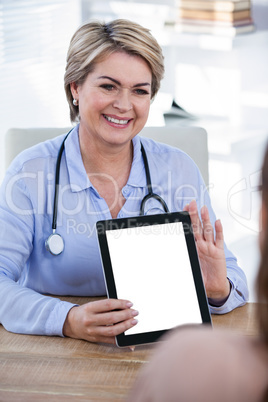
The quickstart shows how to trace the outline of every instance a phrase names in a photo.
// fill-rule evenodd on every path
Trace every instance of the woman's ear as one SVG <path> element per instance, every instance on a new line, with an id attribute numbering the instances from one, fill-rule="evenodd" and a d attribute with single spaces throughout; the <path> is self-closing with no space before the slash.
<path id="1" fill-rule="evenodd" d="M 72 95 L 74 99 L 78 99 L 78 87 L 76 83 L 77 82 L 73 82 L 71 83 L 70 84 L 70 88 Z"/>

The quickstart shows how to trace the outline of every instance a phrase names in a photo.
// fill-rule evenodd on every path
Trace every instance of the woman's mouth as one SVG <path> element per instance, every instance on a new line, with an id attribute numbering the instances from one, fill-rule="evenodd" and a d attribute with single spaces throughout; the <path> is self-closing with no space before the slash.
<path id="1" fill-rule="evenodd" d="M 105 115 L 106 114 L 103 114 L 104 118 L 109 122 L 115 124 L 124 126 L 128 124 L 131 119 L 119 119 Z"/>

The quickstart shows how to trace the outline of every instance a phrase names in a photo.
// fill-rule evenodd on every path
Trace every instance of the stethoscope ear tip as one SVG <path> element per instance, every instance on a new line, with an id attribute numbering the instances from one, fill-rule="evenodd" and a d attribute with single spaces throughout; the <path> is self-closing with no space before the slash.
<path id="1" fill-rule="evenodd" d="M 63 239 L 60 235 L 56 233 L 52 233 L 45 242 L 45 246 L 48 251 L 53 255 L 56 256 L 62 253 L 64 249 L 64 243 Z"/>

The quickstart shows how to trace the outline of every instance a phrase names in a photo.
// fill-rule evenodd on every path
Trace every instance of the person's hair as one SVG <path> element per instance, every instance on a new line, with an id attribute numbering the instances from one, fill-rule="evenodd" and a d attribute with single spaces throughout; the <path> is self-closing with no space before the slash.
<path id="1" fill-rule="evenodd" d="M 70 89 L 70 85 L 73 81 L 78 85 L 82 85 L 88 74 L 94 70 L 95 64 L 115 52 L 126 52 L 127 54 L 139 56 L 146 61 L 152 73 L 152 90 L 151 99 L 153 99 L 159 90 L 161 80 L 164 74 L 164 59 L 161 48 L 156 40 L 152 35 L 149 30 L 136 23 L 122 19 L 118 19 L 108 23 L 102 23 L 97 21 L 86 23 L 79 28 L 72 37 L 67 55 L 67 60 L 64 79 L 64 85 L 68 103 L 69 104 L 71 121 L 76 121 L 79 117 L 79 111 L 78 106 L 73 106 L 73 97 Z"/>
<path id="2" fill-rule="evenodd" d="M 261 334 L 266 345 L 268 346 L 268 143 L 267 145 L 263 163 L 262 168 L 261 179 L 262 201 L 264 207 L 267 213 L 265 215 L 266 217 L 265 228 L 262 229 L 266 231 L 265 232 L 262 240 L 261 249 L 261 259 L 258 274 L 256 280 L 256 292 L 258 296 L 259 307 L 258 310 L 258 316 Z"/>

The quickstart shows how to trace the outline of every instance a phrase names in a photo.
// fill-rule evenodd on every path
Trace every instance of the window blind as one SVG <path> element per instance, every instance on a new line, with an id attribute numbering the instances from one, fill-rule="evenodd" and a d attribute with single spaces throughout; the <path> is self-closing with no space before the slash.
<path id="1" fill-rule="evenodd" d="M 4 137 L 7 130 L 12 127 L 68 126 L 70 124 L 68 108 L 63 85 L 63 79 L 67 49 L 72 35 L 81 22 L 81 11 L 80 0 L 0 0 L 0 119 L 1 123 L 0 138 L 0 180 L 3 176 L 4 162 Z"/>

